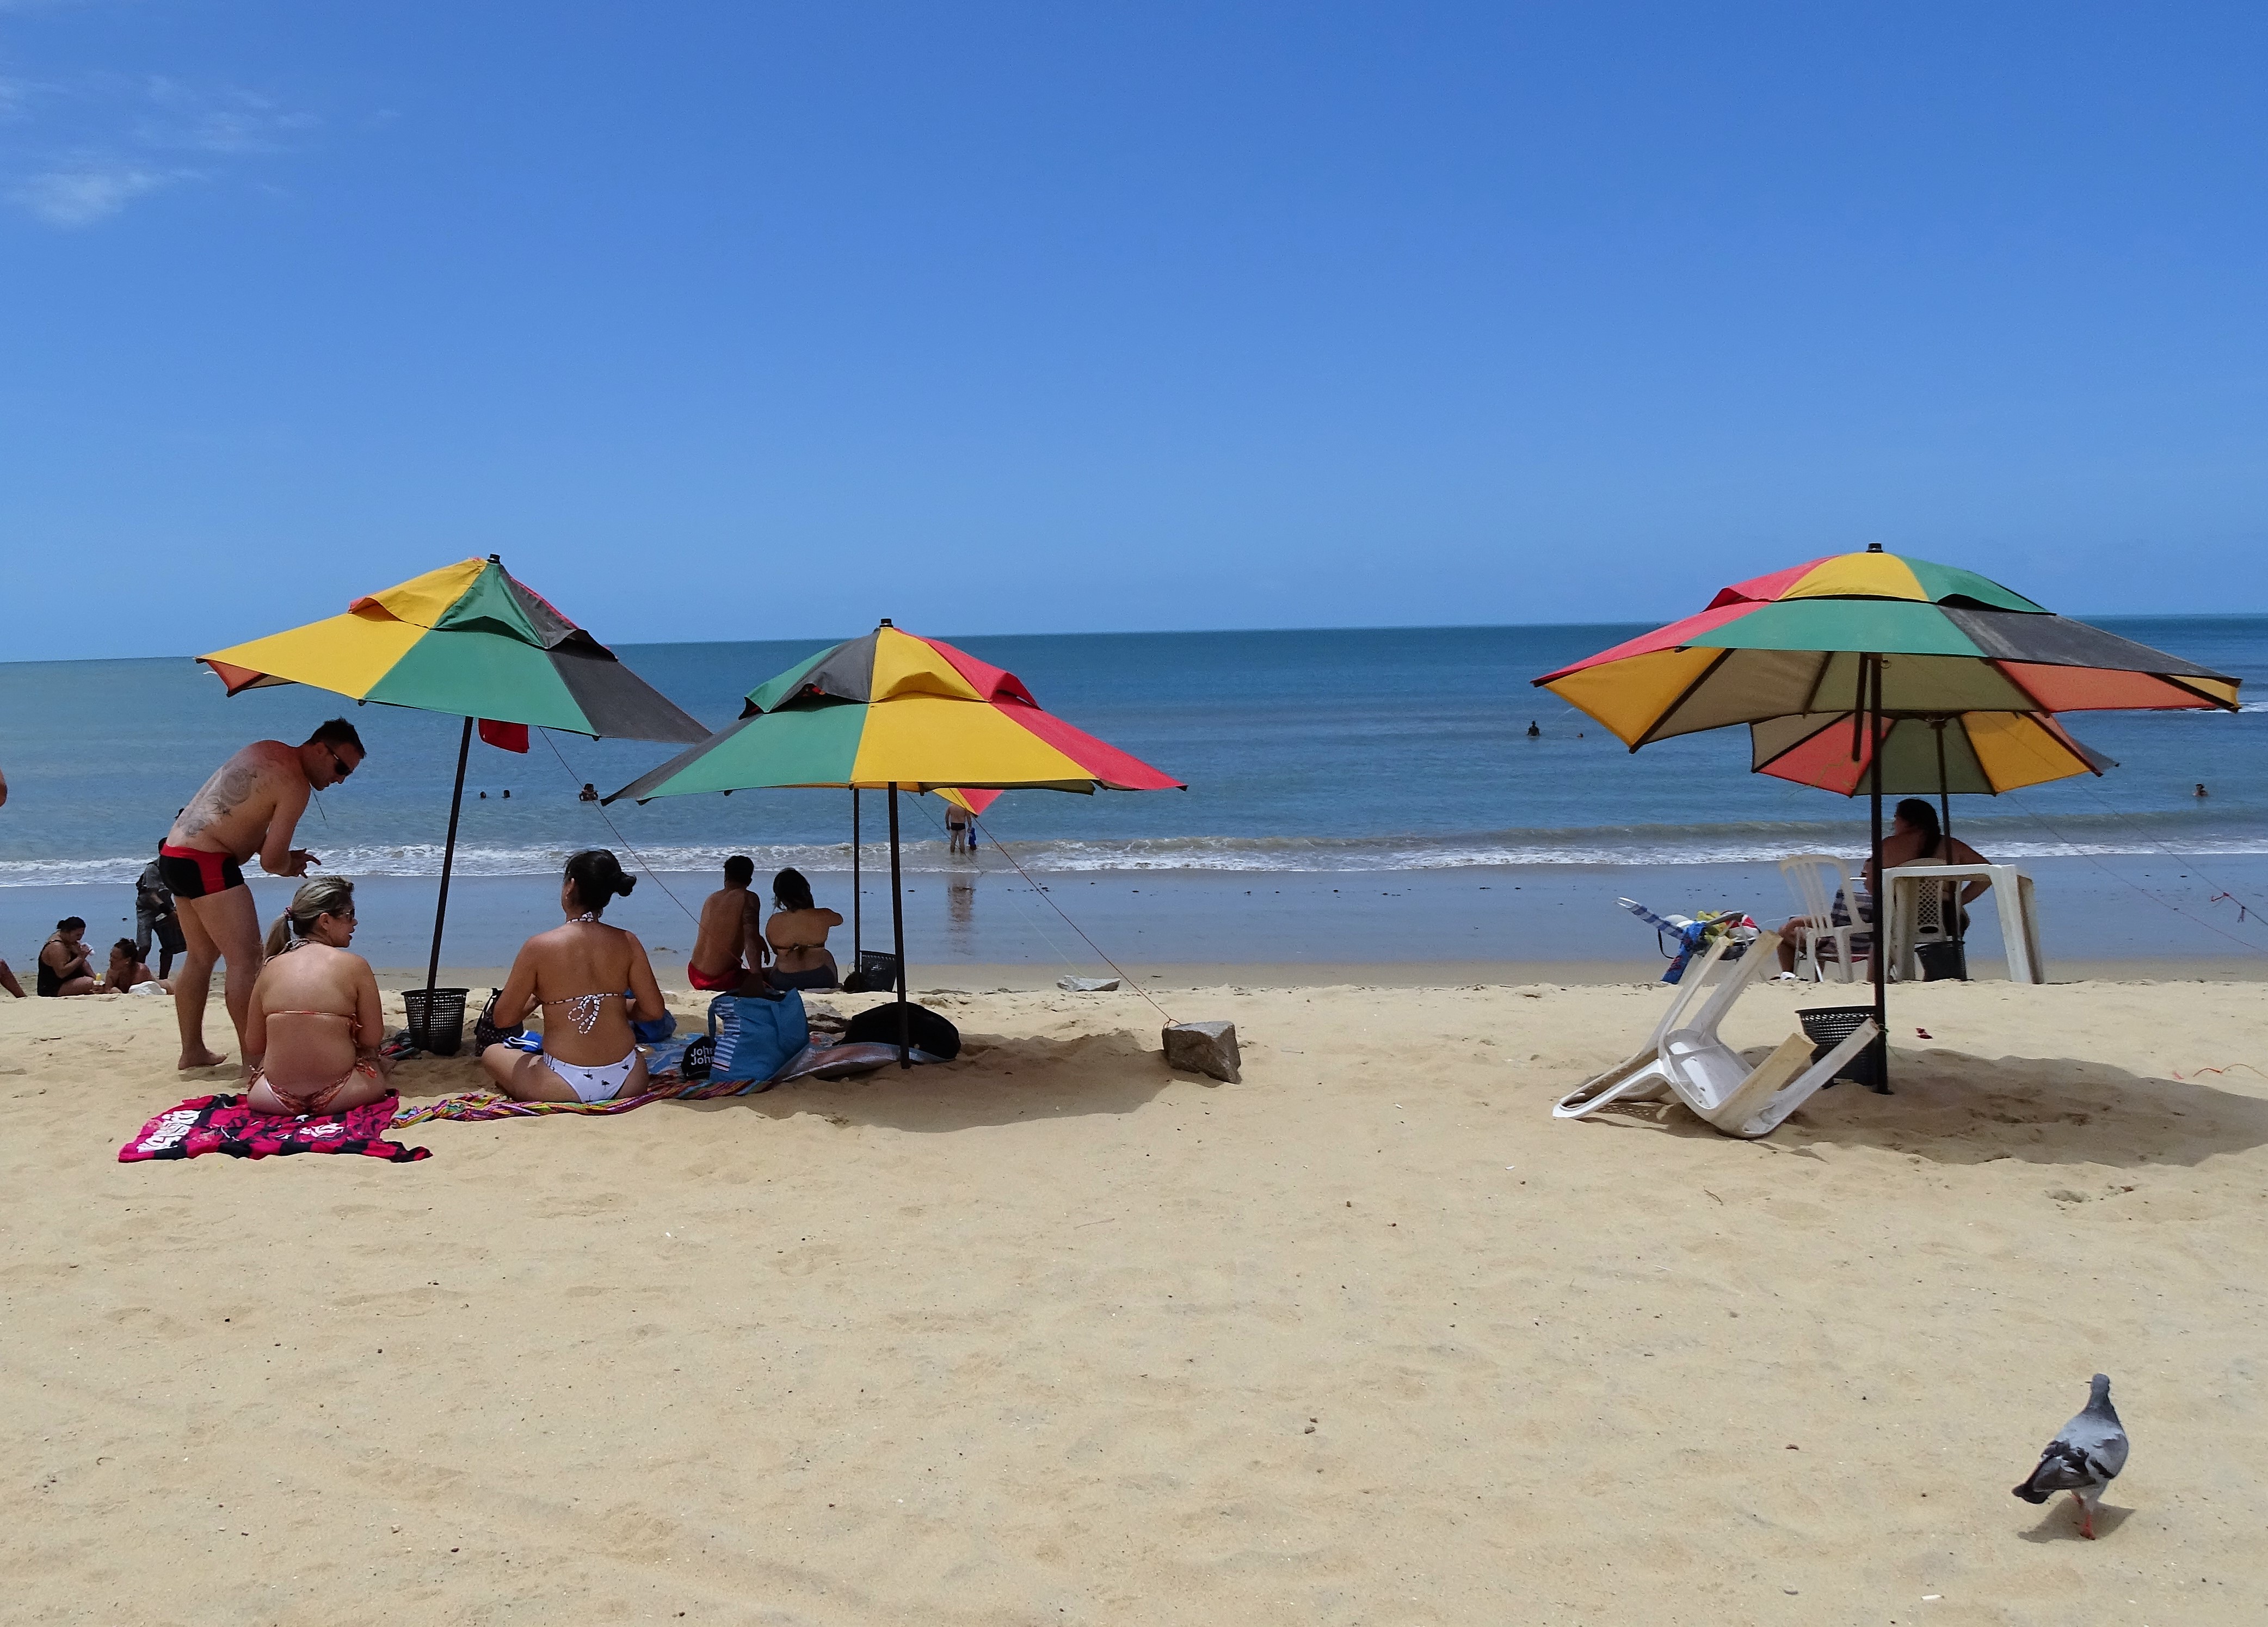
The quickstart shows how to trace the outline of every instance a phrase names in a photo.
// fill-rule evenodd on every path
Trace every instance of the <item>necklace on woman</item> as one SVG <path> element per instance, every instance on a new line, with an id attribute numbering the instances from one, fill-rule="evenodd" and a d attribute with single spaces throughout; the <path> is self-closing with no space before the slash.
<path id="1" fill-rule="evenodd" d="M 597 911 L 586 911 L 579 915 L 570 918 L 566 924 L 571 924 L 597 923 L 600 918 Z"/>

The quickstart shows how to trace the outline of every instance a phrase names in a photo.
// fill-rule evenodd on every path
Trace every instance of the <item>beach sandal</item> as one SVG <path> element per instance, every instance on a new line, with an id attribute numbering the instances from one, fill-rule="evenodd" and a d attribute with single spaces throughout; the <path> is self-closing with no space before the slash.
<path id="1" fill-rule="evenodd" d="M 379 1055 L 395 1061 L 416 1057 L 423 1054 L 412 1042 L 409 1030 L 405 1027 L 390 1035 L 379 1049 Z"/>

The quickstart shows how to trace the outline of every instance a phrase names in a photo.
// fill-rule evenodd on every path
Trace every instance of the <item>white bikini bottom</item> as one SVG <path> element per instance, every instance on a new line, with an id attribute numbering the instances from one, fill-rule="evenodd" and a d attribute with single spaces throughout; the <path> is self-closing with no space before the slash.
<path id="1" fill-rule="evenodd" d="M 578 1101 L 587 1103 L 610 1100 L 621 1092 L 640 1055 L 634 1045 L 631 1050 L 617 1063 L 593 1068 L 567 1063 L 548 1053 L 542 1053 L 542 1061 L 574 1092 Z"/>

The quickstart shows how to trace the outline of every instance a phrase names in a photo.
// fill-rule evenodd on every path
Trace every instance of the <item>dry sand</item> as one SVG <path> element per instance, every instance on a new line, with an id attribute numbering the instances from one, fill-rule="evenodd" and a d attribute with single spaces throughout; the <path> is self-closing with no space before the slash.
<path id="1" fill-rule="evenodd" d="M 1247 1047 L 1244 1083 L 1216 1086 L 1163 1068 L 1154 1013 L 1133 996 L 942 996 L 970 1043 L 961 1064 L 600 1120 L 422 1126 L 423 1164 L 334 1158 L 118 1165 L 117 1146 L 179 1096 L 170 1009 L 155 1000 L 0 1001 L 6 1231 L 0 1268 L 0 1560 L 11 1622 L 1616 1623 L 2186 1623 L 2257 1620 L 2268 1601 L 2264 1263 L 2268 1248 L 2268 1024 L 2259 985 L 1941 985 L 1895 991 L 1896 1095 L 1832 1090 L 1765 1144 L 1724 1140 L 1677 1109 L 1558 1123 L 1550 1101 L 1642 1039 L 1663 997 L 1644 987 L 1171 990 L 1176 1015 L 1235 1019 Z M 2094 1542 L 2008 1493 L 2102 1368 L 2135 1441 Z M 1750 993 L 1727 1036 L 1762 1048 L 1787 1033 L 1794 990 Z M 413 1098 L 470 1084 L 462 1061 L 405 1070 Z"/>

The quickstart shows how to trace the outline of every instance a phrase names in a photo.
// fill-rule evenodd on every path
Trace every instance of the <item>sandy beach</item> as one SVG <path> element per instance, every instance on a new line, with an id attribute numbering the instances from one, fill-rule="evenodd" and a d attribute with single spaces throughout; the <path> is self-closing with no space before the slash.
<path id="1" fill-rule="evenodd" d="M 334 1158 L 119 1165 L 115 1151 L 145 1118 L 207 1083 L 177 1079 L 168 1005 L 140 999 L 0 1002 L 7 1208 L 0 1358 L 8 1395 L 0 1557 L 18 1622 L 1373 1622 L 2200 1623 L 2257 1619 L 2268 1594 L 2259 1567 L 2263 1220 L 2268 1206 L 2268 1025 L 2257 984 L 1940 984 L 1894 990 L 1896 1095 L 1834 1089 L 1761 1145 L 1722 1139 L 1676 1108 L 1557 1123 L 1550 1101 L 1642 1040 L 1663 997 L 1650 986 L 1188 987 L 1151 984 L 1175 1016 L 1233 1018 L 1246 1048 L 1241 1085 L 1170 1073 L 1157 1053 L 1158 1015 L 1133 995 L 937 994 L 968 1043 L 955 1065 L 592 1120 L 418 1126 L 424 1163 Z M 2136 1443 L 2093 1542 L 2007 1493 L 2102 1368 Z M 1764 988 L 1735 1011 L 1727 1037 L 1764 1049 L 1790 1029 L 1789 1005 L 1839 993 Z M 463 1058 L 404 1069 L 412 1101 L 472 1084 Z"/>

